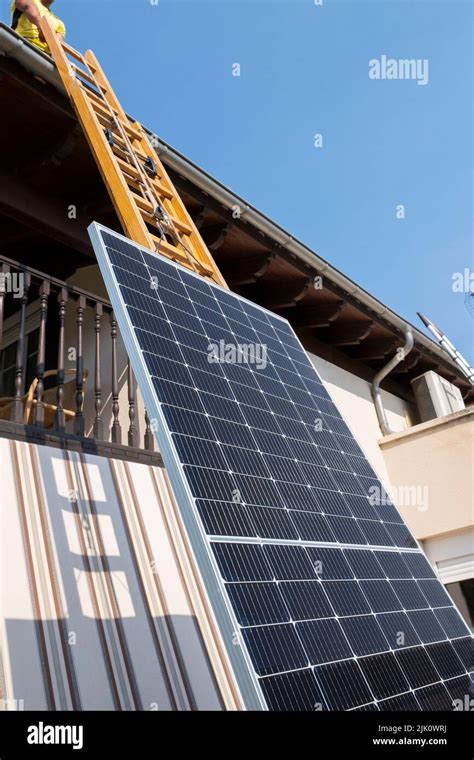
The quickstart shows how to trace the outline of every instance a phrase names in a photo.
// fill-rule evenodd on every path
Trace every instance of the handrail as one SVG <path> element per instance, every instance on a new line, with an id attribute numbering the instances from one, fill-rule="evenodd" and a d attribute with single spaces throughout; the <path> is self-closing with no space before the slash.
<path id="1" fill-rule="evenodd" d="M 53 276 L 35 269 L 29 266 L 0 254 L 0 264 L 4 263 L 13 268 L 21 272 L 28 273 L 33 277 L 42 281 L 46 280 L 59 289 L 65 288 L 73 293 L 85 297 L 89 303 L 100 302 L 106 309 L 112 311 L 113 308 L 111 302 L 98 295 L 77 286 L 61 280 Z"/>

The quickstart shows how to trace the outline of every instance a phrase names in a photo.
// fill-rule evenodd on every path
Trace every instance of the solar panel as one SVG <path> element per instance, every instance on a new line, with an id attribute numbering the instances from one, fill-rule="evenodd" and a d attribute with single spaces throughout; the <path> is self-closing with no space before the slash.
<path id="1" fill-rule="evenodd" d="M 469 685 L 470 633 L 385 491 L 287 321 L 94 223 L 88 230 L 150 418 L 156 421 L 156 436 L 194 553 L 246 706 L 250 709 L 291 710 L 451 710 L 453 699 Z"/>

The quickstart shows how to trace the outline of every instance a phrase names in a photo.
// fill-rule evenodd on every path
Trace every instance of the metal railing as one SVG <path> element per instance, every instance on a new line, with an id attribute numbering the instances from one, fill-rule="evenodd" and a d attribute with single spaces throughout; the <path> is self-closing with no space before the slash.
<path id="1" fill-rule="evenodd" d="M 14 314 L 14 333 L 16 345 L 14 396 L 0 398 L 0 416 L 11 421 L 49 429 L 61 435 L 73 434 L 83 438 L 87 428 L 95 440 L 122 444 L 122 426 L 120 420 L 120 402 L 118 364 L 118 344 L 120 339 L 116 319 L 110 302 L 84 290 L 0 255 L 0 359 L 5 348 L 3 344 L 4 327 Z M 137 419 L 137 386 L 129 359 L 127 359 L 126 373 L 128 416 L 127 445 L 131 447 L 153 450 L 154 440 L 148 415 L 145 411 L 143 447 L 139 445 Z M 25 360 L 27 307 L 34 302 L 38 303 L 39 319 L 35 377 L 28 390 L 25 386 Z M 89 373 L 84 366 L 85 324 L 86 316 L 93 315 L 93 334 L 91 338 L 93 350 L 93 419 L 86 420 L 84 412 L 84 385 Z M 111 409 L 110 426 L 103 423 L 103 385 L 102 344 L 107 329 L 111 361 L 109 381 Z M 68 308 L 70 318 L 74 308 L 74 344 L 75 370 L 65 368 L 66 313 Z M 74 375 L 73 409 L 65 409 L 66 376 Z M 56 367 L 46 369 L 47 346 L 51 357 L 51 346 L 47 339 L 57 341 Z M 55 320 L 54 331 L 47 330 Z M 50 386 L 45 397 L 45 383 Z"/>

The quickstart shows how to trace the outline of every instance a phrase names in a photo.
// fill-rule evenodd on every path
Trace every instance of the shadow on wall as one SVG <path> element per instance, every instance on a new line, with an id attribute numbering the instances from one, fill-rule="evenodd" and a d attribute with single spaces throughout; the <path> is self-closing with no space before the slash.
<path id="1" fill-rule="evenodd" d="M 175 697 L 176 686 L 166 677 L 162 653 L 152 648 L 141 653 L 141 667 L 136 668 L 135 658 L 127 644 L 140 626 L 151 624 L 164 635 L 172 627 L 180 638 L 195 636 L 196 618 L 176 615 L 155 618 L 151 621 L 114 618 L 103 620 L 89 618 L 83 615 L 79 631 L 72 631 L 69 618 L 46 620 L 6 620 L 5 625 L 6 635 L 5 648 L 9 661 L 13 693 L 0 701 L 0 710 L 49 711 L 78 711 L 82 710 L 105 711 L 163 711 L 209 709 L 221 710 L 222 706 L 217 705 L 200 708 L 193 697 L 192 684 L 187 684 L 188 703 Z M 103 636 L 103 649 L 97 652 L 96 639 L 100 630 Z M 58 631 L 66 632 L 65 640 L 58 639 Z M 149 674 L 143 679 L 143 670 Z M 159 668 L 160 677 L 155 676 Z"/>
<path id="2" fill-rule="evenodd" d="M 172 599 L 177 590 L 162 582 L 174 570 L 165 564 L 172 549 L 164 547 L 163 557 L 154 548 L 149 532 L 161 537 L 159 501 L 144 513 L 145 505 L 132 498 L 108 459 L 59 452 L 39 445 L 30 459 L 33 470 L 38 462 L 45 498 L 22 498 L 19 503 L 18 541 L 30 567 L 21 592 L 32 601 L 34 620 L 8 618 L 5 625 L 4 657 L 8 658 L 9 688 L 7 707 L 30 710 L 163 710 L 222 709 L 222 702 L 202 641 L 196 618 Z M 143 466 L 143 477 L 151 477 L 147 466 Z M 179 584 L 179 576 L 176 572 L 173 579 Z"/>

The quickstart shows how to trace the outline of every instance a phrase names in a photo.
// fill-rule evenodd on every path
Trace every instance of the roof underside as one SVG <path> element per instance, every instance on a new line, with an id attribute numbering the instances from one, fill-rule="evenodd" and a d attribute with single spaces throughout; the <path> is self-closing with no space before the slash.
<path id="1" fill-rule="evenodd" d="M 403 345 L 403 320 L 301 244 L 294 245 L 291 236 L 254 209 L 237 220 L 232 213 L 232 200 L 244 210 L 250 207 L 167 145 L 161 157 L 186 205 L 231 289 L 287 318 L 299 335 L 308 350 L 368 380 L 389 360 L 397 346 Z M 9 149 L 3 151 L 0 169 L 0 253 L 65 279 L 83 266 L 91 264 L 94 256 L 86 229 L 90 221 L 98 221 L 120 232 L 120 226 L 88 146 L 66 97 L 52 84 L 33 75 L 19 55 L 19 42 L 15 35 L 15 54 L 0 56 L 0 85 L 2 93 L 2 118 L 0 122 L 0 142 Z M 384 386 L 405 398 L 412 399 L 410 380 L 428 370 L 434 370 L 458 386 L 467 400 L 474 400 L 473 389 L 455 365 L 433 341 L 414 328 L 415 347 L 408 357 L 392 373 Z M 38 60 L 38 70 L 52 64 L 39 53 L 22 43 L 31 66 L 31 54 Z M 9 49 L 11 31 L 0 25 L 0 51 Z M 76 206 L 76 219 L 69 219 L 69 206 Z M 315 287 L 315 278 L 322 274 L 322 287 Z"/>

